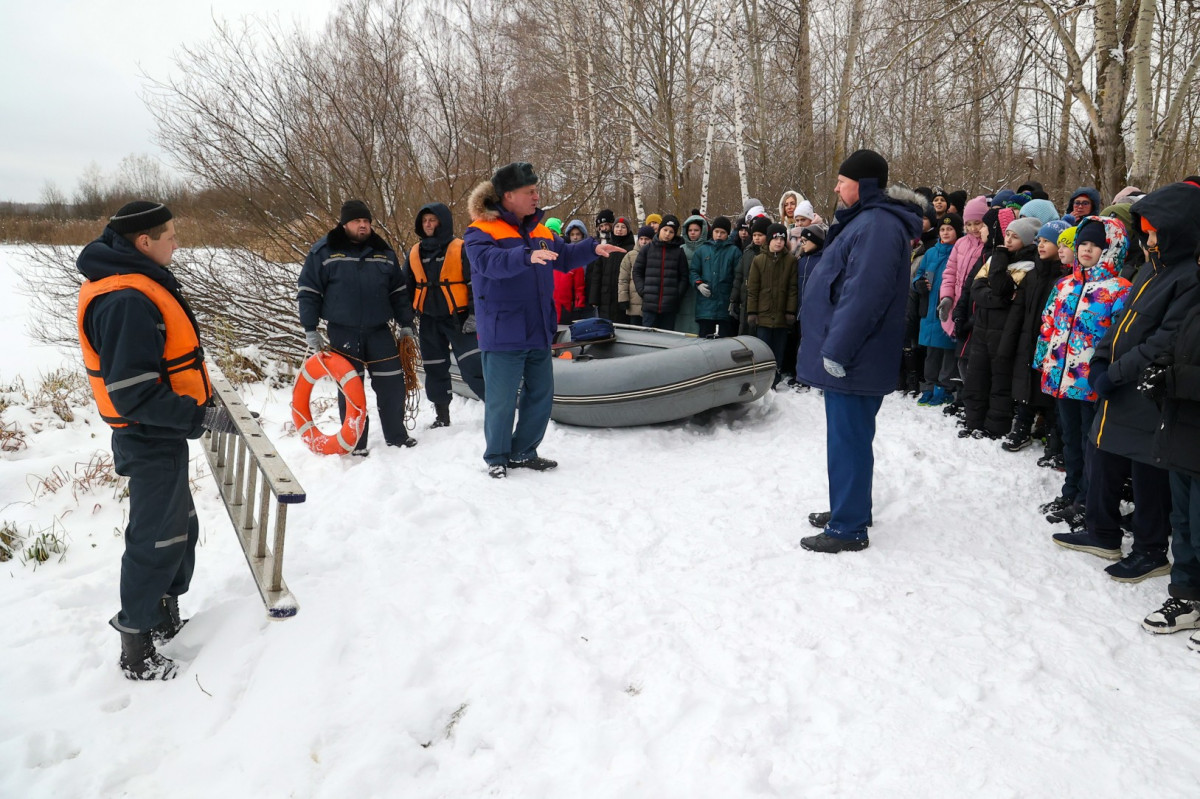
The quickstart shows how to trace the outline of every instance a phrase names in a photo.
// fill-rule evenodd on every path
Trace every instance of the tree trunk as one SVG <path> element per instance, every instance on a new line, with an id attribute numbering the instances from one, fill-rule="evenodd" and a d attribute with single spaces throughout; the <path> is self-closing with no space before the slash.
<path id="1" fill-rule="evenodd" d="M 844 55 L 838 91 L 833 164 L 840 165 L 847 155 L 847 134 L 849 125 L 850 107 L 853 91 L 853 79 L 856 54 L 860 39 L 864 0 L 851 0 L 851 8 L 849 14 L 850 26 L 844 46 Z"/>

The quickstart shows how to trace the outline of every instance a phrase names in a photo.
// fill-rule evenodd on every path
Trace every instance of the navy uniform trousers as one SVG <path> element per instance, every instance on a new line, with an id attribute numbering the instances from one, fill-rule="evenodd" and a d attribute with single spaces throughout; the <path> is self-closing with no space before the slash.
<path id="1" fill-rule="evenodd" d="M 364 370 L 370 373 L 371 386 L 376 396 L 378 410 L 385 440 L 388 445 L 400 446 L 409 438 L 404 420 L 405 414 L 406 391 L 402 364 L 395 339 L 389 327 L 359 328 L 327 323 L 330 349 L 347 356 L 365 384 Z M 356 446 L 356 450 L 366 450 L 368 441 L 369 420 L 365 420 L 363 431 Z M 338 392 L 338 404 L 340 419 L 344 422 L 346 414 L 345 394 Z"/>
<path id="2" fill-rule="evenodd" d="M 436 405 L 449 403 L 451 399 L 450 354 L 452 350 L 461 376 L 473 393 L 481 400 L 485 400 L 485 393 L 482 361 L 476 333 L 462 333 L 462 322 L 457 315 L 440 317 L 420 315 L 419 346 L 426 377 L 426 397 Z"/>
<path id="3" fill-rule="evenodd" d="M 165 620 L 160 600 L 166 596 L 178 596 L 188 591 L 195 564 L 195 551 L 198 541 L 198 522 L 188 480 L 189 451 L 186 438 L 154 438 L 115 429 L 112 439 L 115 470 L 129 479 L 130 507 L 120 579 L 121 609 L 111 623 L 122 632 L 138 633 L 148 631 Z"/>

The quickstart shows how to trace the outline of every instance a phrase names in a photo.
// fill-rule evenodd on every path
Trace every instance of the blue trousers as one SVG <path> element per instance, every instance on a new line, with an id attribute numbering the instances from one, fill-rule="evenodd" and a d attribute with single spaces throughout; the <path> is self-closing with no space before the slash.
<path id="1" fill-rule="evenodd" d="M 111 623 L 121 632 L 146 632 L 164 620 L 160 600 L 165 596 L 178 596 L 188 591 L 195 564 L 195 551 L 198 541 L 198 522 L 188 480 L 189 451 L 186 439 L 154 439 L 115 430 L 112 439 L 115 471 L 129 478 L 130 513 L 125 533 L 125 549 L 121 564 L 120 589 L 121 609 Z"/>
<path id="2" fill-rule="evenodd" d="M 554 386 L 551 354 L 549 348 L 513 351 L 484 351 L 482 355 L 484 380 L 487 390 L 484 421 L 485 443 L 484 460 L 490 465 L 506 465 L 509 460 L 523 460 L 536 456 L 550 418 Z"/>
<path id="3" fill-rule="evenodd" d="M 1173 564 L 1170 577 L 1169 594 L 1179 599 L 1194 601 L 1200 601 L 1200 480 L 1180 472 L 1172 471 L 1169 478 L 1171 487 L 1172 507 L 1171 515 Z"/>
<path id="4" fill-rule="evenodd" d="M 827 430 L 827 465 L 831 518 L 824 533 L 836 538 L 867 540 L 867 527 L 872 518 L 873 442 L 876 426 L 876 417 L 884 397 L 847 394 L 826 390 L 824 396 Z"/>

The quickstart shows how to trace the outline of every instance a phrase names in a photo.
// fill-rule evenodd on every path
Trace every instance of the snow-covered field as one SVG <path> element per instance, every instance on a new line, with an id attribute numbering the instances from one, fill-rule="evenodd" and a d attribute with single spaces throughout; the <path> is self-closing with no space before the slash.
<path id="1" fill-rule="evenodd" d="M 180 603 L 192 621 L 165 651 L 185 664 L 181 678 L 169 683 L 131 683 L 117 669 L 118 635 L 105 624 L 116 608 L 125 503 L 114 486 L 84 485 L 85 465 L 108 450 L 108 431 L 91 407 L 75 408 L 75 422 L 63 423 L 47 409 L 7 408 L 2 419 L 26 430 L 28 447 L 0 458 L 0 519 L 24 531 L 57 530 L 69 543 L 64 556 L 36 566 L 16 559 L 0 565 L 3 644 L 0 660 L 0 797 L 855 797 L 1192 797 L 1200 777 L 1200 660 L 1181 636 L 1152 637 L 1138 623 L 1166 597 L 1166 577 L 1126 586 L 1106 578 L 1101 559 L 1056 548 L 1035 506 L 1056 495 L 1059 475 L 1034 466 L 1038 451 L 1005 454 L 995 442 L 960 441 L 943 415 L 892 395 L 879 416 L 872 546 L 865 552 L 826 557 L 797 549 L 810 511 L 825 509 L 824 420 L 820 396 L 779 392 L 737 413 L 645 429 L 589 430 L 552 424 L 541 452 L 560 461 L 557 471 L 490 480 L 483 467 L 482 406 L 457 398 L 450 429 L 428 431 L 432 411 L 423 407 L 412 451 L 375 448 L 369 460 L 316 457 L 288 429 L 288 393 L 257 387 L 244 394 L 309 496 L 289 514 L 285 576 L 301 607 L 293 620 L 269 622 L 199 449 L 192 450 L 202 541 L 192 590 Z M 0 385 L 21 377 L 28 388 L 74 355 L 31 345 L 21 281 L 25 250 L 0 246 Z"/>

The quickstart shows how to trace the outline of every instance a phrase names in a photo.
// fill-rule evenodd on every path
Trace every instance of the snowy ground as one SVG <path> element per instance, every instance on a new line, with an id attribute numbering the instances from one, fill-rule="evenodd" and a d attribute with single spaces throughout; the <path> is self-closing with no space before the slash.
<path id="1" fill-rule="evenodd" d="M 286 577 L 301 606 L 293 620 L 269 622 L 198 449 L 193 460 L 202 538 L 196 577 L 181 605 L 194 619 L 166 651 L 186 665 L 173 683 L 131 684 L 117 670 L 118 637 L 105 623 L 115 611 L 125 505 L 114 486 L 82 486 L 79 466 L 108 451 L 108 432 L 91 408 L 79 408 L 69 425 L 46 411 L 9 407 L 2 418 L 26 428 L 29 447 L 0 459 L 0 518 L 24 530 L 59 529 L 69 542 L 61 562 L 0 564 L 0 604 L 5 610 L 0 684 L 0 796 L 5 797 L 1030 797 L 1194 797 L 1200 772 L 1199 657 L 1181 636 L 1151 637 L 1138 622 L 1166 598 L 1166 577 L 1126 586 L 1107 579 L 1099 559 L 1055 548 L 1035 506 L 1056 494 L 1058 476 L 1035 466 L 1036 452 L 1003 453 L 995 442 L 959 441 L 942 414 L 889 396 L 879 419 L 872 548 L 862 553 L 823 557 L 796 548 L 809 512 L 826 507 L 822 402 L 818 394 L 774 394 L 740 412 L 656 428 L 595 431 L 552 424 L 541 452 L 562 462 L 555 472 L 489 480 L 482 463 L 482 406 L 456 399 L 452 428 L 429 432 L 430 410 L 418 419 L 416 450 L 375 450 L 367 461 L 313 456 L 286 427 L 288 393 L 257 388 L 245 396 L 309 495 L 289 516 Z M 22 249 L 0 247 L 0 385 L 21 376 L 28 387 L 71 356 L 29 345 L 20 277 Z"/>

